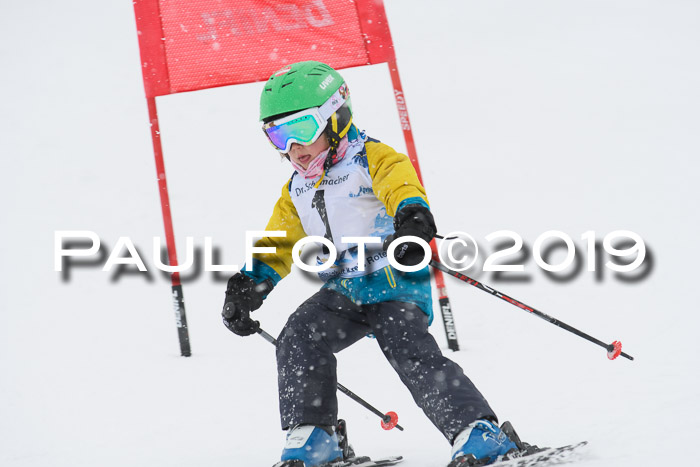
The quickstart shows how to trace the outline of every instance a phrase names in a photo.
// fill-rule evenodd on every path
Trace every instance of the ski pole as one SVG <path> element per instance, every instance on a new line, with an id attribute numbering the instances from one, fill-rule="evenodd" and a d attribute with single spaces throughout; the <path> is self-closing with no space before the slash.
<path id="1" fill-rule="evenodd" d="M 398 423 L 398 417 L 395 412 L 391 411 L 384 414 L 350 390 L 338 382 L 336 387 L 343 393 L 382 419 L 381 425 L 385 430 L 389 430 L 395 427 L 401 431 L 405 430 Z M 258 333 L 267 341 L 276 346 L 277 342 L 275 338 L 259 327 Z"/>
<path id="2" fill-rule="evenodd" d="M 465 275 L 450 269 L 442 264 L 433 259 L 429 264 L 433 267 L 453 276 L 462 281 L 467 283 L 506 301 L 517 307 L 529 312 L 546 321 L 600 346 L 607 350 L 607 355 L 610 360 L 614 360 L 620 355 L 630 360 L 634 360 L 633 357 L 620 350 L 622 346 L 620 341 L 614 341 L 609 345 L 565 323 L 519 301 Z"/>
<path id="3" fill-rule="evenodd" d="M 337 389 L 373 413 L 381 418 L 381 427 L 386 430 L 390 430 L 394 428 L 404 431 L 404 428 L 398 424 L 398 416 L 396 412 L 390 411 L 384 414 L 373 406 L 338 382 Z M 234 316 L 235 305 L 231 302 L 225 304 L 222 314 L 223 318 L 230 318 Z M 278 342 L 275 338 L 258 326 L 257 332 L 268 342 L 272 344 L 276 347 Z M 241 311 L 241 321 L 250 320 L 250 312 Z"/>

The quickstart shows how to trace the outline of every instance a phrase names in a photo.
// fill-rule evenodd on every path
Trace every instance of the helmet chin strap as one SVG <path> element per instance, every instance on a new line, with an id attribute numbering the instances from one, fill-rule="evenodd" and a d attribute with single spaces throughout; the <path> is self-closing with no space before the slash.
<path id="1" fill-rule="evenodd" d="M 333 164 L 333 160 L 337 153 L 337 147 L 330 147 L 328 153 L 324 162 L 324 173 L 330 169 Z"/>

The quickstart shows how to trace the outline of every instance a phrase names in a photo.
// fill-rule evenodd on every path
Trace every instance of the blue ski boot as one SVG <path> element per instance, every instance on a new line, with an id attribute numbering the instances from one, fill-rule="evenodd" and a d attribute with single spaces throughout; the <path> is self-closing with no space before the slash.
<path id="1" fill-rule="evenodd" d="M 339 445 L 338 437 L 334 431 L 329 427 L 328 431 L 324 428 L 312 425 L 302 425 L 290 429 L 286 438 L 286 443 L 281 456 L 281 461 L 274 467 L 314 467 L 334 461 L 339 461 L 343 459 L 343 452 Z"/>
<path id="2" fill-rule="evenodd" d="M 481 419 L 472 423 L 458 435 L 453 444 L 452 455 L 452 461 L 449 465 L 450 467 L 467 466 L 482 466 L 490 464 L 498 460 L 499 456 L 502 456 L 511 451 L 520 449 L 513 440 L 496 425 L 492 421 Z"/>

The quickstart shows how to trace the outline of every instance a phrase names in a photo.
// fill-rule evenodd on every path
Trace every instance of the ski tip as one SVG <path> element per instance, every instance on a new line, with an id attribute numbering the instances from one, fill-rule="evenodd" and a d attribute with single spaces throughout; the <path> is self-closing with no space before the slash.
<path id="1" fill-rule="evenodd" d="M 614 342 L 610 344 L 607 348 L 607 356 L 609 360 L 615 360 L 621 353 L 621 351 L 622 345 L 620 341 L 614 341 Z"/>

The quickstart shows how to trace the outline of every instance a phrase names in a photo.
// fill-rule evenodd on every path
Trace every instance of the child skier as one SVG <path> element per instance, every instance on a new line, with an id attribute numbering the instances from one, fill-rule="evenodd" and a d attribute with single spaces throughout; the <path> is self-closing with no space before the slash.
<path id="1" fill-rule="evenodd" d="M 226 326 L 241 337 L 258 332 L 259 324 L 249 318 L 249 313 L 261 306 L 269 291 L 291 271 L 291 247 L 304 236 L 325 236 L 337 249 L 337 259 L 330 269 L 318 273 L 326 284 L 292 313 L 278 338 L 277 357 L 281 427 L 289 432 L 278 466 L 313 467 L 344 459 L 337 435 L 336 360 L 333 355 L 372 333 L 382 351 L 427 417 L 453 445 L 451 465 L 484 465 L 522 446 L 513 431 L 499 429 L 494 411 L 458 365 L 444 356 L 427 328 L 432 320 L 432 302 L 428 267 L 416 272 L 402 272 L 390 265 L 383 244 L 367 244 L 363 252 L 345 237 L 378 237 L 385 242 L 410 234 L 430 242 L 437 232 L 426 195 L 408 158 L 386 145 L 365 135 L 353 124 L 349 90 L 341 75 L 324 63 L 310 61 L 291 64 L 274 73 L 265 84 L 260 101 L 260 117 L 267 138 L 295 169 L 290 179 L 285 182 L 266 231 L 286 231 L 286 237 L 264 237 L 256 243 L 256 247 L 275 247 L 275 253 L 255 254 L 251 265 L 228 280 L 225 302 L 230 318 L 223 318 Z M 417 265 L 423 260 L 424 250 L 420 245 L 408 242 L 397 257 L 401 265 Z M 326 247 L 319 260 L 330 257 Z"/>

